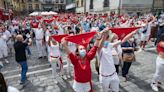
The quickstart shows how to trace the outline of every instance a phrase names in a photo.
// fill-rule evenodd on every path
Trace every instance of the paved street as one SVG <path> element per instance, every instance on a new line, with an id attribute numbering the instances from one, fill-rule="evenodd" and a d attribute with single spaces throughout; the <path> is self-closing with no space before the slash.
<path id="1" fill-rule="evenodd" d="M 72 92 L 72 90 L 73 78 L 69 79 L 66 81 L 64 81 L 60 78 L 56 79 L 60 82 L 56 85 L 55 82 L 52 80 L 54 80 L 51 75 L 51 69 L 49 64 L 46 59 L 38 60 L 36 55 L 36 48 L 34 45 L 32 48 L 32 52 L 33 56 L 28 59 L 29 68 L 28 75 L 28 80 L 29 80 L 26 86 L 23 88 L 19 85 L 19 81 L 20 75 L 19 76 L 20 70 L 20 69 L 15 61 L 14 57 L 13 56 L 9 58 L 10 64 L 5 64 L 5 66 L 2 70 L 3 73 L 8 84 L 8 85 L 13 86 L 17 88 L 22 92 Z M 154 47 L 150 46 L 149 46 L 147 50 L 139 53 L 136 53 L 136 57 L 137 61 L 133 63 L 132 67 L 130 68 L 129 79 L 127 82 L 124 82 L 122 78 L 121 76 L 120 78 L 120 82 L 121 80 L 120 87 L 121 92 L 153 92 L 150 86 L 151 80 L 155 71 L 155 63 L 156 57 L 157 55 Z M 100 92 L 100 88 L 98 80 L 98 76 L 95 70 L 94 65 L 94 59 L 92 63 L 93 79 L 93 86 L 94 92 Z M 163 85 L 159 92 L 164 92 L 164 86 Z M 63 53 L 64 60 L 64 64 L 66 64 L 66 57 Z"/>

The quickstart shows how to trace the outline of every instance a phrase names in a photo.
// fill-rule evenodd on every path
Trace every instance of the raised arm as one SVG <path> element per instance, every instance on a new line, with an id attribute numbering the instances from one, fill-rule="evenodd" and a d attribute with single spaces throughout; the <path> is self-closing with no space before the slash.
<path id="1" fill-rule="evenodd" d="M 125 42 L 129 39 L 135 34 L 138 32 L 138 29 L 130 33 L 121 40 L 123 41 L 119 40 L 113 43 L 113 47 L 117 47 L 116 46 L 121 44 Z"/>
<path id="2" fill-rule="evenodd" d="M 65 39 L 64 37 L 62 40 L 62 44 L 65 50 L 68 55 L 71 54 L 71 51 L 68 47 L 67 43 L 68 43 Z"/>

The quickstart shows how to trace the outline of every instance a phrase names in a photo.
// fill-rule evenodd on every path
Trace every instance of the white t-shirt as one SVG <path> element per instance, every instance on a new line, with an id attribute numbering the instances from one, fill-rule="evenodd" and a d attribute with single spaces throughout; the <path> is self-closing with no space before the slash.
<path id="1" fill-rule="evenodd" d="M 105 48 L 103 47 L 99 53 L 100 65 L 100 74 L 105 75 L 109 75 L 113 74 L 116 70 L 114 64 L 112 53 L 112 49 L 113 47 L 112 43 L 109 43 L 107 48 Z"/>
<path id="2" fill-rule="evenodd" d="M 150 36 L 151 32 L 152 24 L 152 22 L 149 22 L 147 26 L 147 30 L 145 34 L 143 35 L 147 36 Z"/>
<path id="3" fill-rule="evenodd" d="M 42 28 L 41 29 L 35 28 L 34 30 L 35 34 L 35 38 L 38 39 L 43 39 L 44 37 L 44 32 Z"/>
<path id="4" fill-rule="evenodd" d="M 49 50 L 50 56 L 57 57 L 59 56 L 60 58 L 61 55 L 59 47 L 59 44 L 55 45 L 54 45 L 51 43 L 50 42 L 51 46 L 50 45 Z"/>
<path id="5" fill-rule="evenodd" d="M 3 33 L 6 35 L 7 39 L 7 40 L 12 36 L 10 32 L 7 30 Z"/>
<path id="6" fill-rule="evenodd" d="M 0 45 L 1 48 L 7 47 L 6 41 L 7 39 L 7 37 L 4 33 L 0 33 L 0 35 L 2 34 L 2 36 L 0 36 Z"/>
<path id="7" fill-rule="evenodd" d="M 19 90 L 13 87 L 9 86 L 8 87 L 8 91 L 6 92 L 19 92 Z"/>

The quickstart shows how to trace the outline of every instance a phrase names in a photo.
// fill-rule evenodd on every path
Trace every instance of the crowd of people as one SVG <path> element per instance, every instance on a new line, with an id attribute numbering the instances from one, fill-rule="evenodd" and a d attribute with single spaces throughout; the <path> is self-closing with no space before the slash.
<path id="1" fill-rule="evenodd" d="M 47 59 L 47 62 L 49 62 L 52 68 L 52 74 L 54 78 L 56 85 L 58 82 L 56 78 L 61 77 L 65 80 L 71 77 L 71 64 L 73 65 L 74 73 L 73 91 L 78 92 L 92 92 L 92 77 L 90 63 L 95 57 L 95 66 L 98 74 L 101 87 L 101 92 L 108 92 L 109 89 L 115 92 L 119 92 L 119 83 L 120 83 L 118 75 L 120 72 L 120 63 L 122 66 L 121 72 L 124 81 L 128 81 L 128 73 L 132 63 L 136 60 L 135 51 L 139 52 L 145 50 L 145 46 L 147 45 L 151 38 L 150 37 L 153 26 L 157 26 L 157 39 L 154 44 L 157 45 L 158 56 L 156 62 L 156 71 L 154 77 L 152 81 L 151 86 L 154 91 L 158 91 L 158 88 L 161 83 L 162 78 L 164 78 L 164 26 L 164 13 L 159 16 L 155 16 L 150 13 L 141 15 L 132 15 L 124 14 L 120 15 L 112 13 L 110 14 L 62 14 L 42 16 L 30 16 L 21 18 L 19 17 L 14 18 L 10 23 L 0 22 L 0 68 L 5 67 L 4 63 L 11 63 L 6 59 L 13 54 L 14 49 L 16 63 L 17 62 L 21 67 L 21 85 L 25 84 L 27 80 L 26 74 L 28 70 L 27 58 L 34 54 L 31 51 L 31 45 L 36 45 L 37 51 L 38 59 Z M 63 67 L 63 66 L 62 53 L 67 53 L 67 68 L 65 73 Z M 117 32 L 113 31 L 114 28 Z M 127 30 L 131 30 L 127 32 Z"/>

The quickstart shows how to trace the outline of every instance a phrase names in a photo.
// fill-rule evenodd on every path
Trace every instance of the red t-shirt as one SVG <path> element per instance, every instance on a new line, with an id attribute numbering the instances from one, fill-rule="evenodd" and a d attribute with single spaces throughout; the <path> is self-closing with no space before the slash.
<path id="1" fill-rule="evenodd" d="M 86 63 L 84 64 L 81 63 L 82 61 L 79 57 L 73 54 L 74 53 L 69 54 L 69 57 L 71 61 L 74 66 L 74 79 L 78 82 L 84 83 L 92 81 L 91 80 L 91 71 L 90 62 L 94 57 L 96 53 L 98 47 L 95 46 L 87 53 L 86 58 Z"/>
<path id="2" fill-rule="evenodd" d="M 164 52 L 164 48 L 160 46 L 160 42 L 159 41 L 157 48 L 158 55 L 160 52 Z"/>

